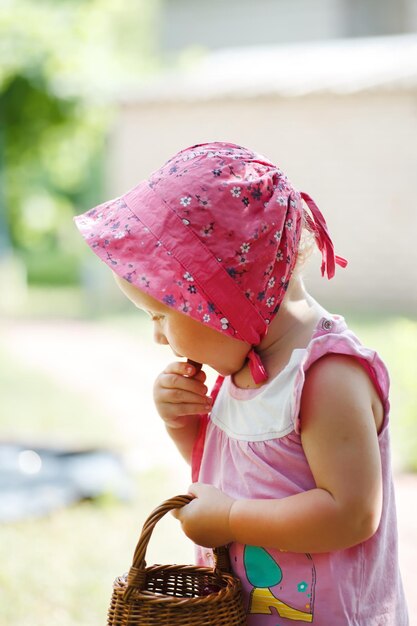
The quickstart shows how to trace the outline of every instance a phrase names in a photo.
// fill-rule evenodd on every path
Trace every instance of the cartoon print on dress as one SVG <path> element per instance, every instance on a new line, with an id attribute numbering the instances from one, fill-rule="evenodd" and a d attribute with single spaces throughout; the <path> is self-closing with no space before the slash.
<path id="1" fill-rule="evenodd" d="M 316 575 L 314 564 L 310 554 L 303 554 L 273 551 L 273 555 L 264 548 L 246 545 L 231 544 L 230 553 L 236 574 L 241 578 L 243 587 L 248 601 L 248 614 L 277 615 L 284 619 L 300 622 L 312 623 L 314 618 L 314 599 Z"/>

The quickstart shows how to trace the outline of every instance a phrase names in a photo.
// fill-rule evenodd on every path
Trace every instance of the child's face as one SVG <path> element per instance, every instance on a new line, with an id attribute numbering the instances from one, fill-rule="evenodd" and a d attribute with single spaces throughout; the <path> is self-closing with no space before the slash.
<path id="1" fill-rule="evenodd" d="M 116 282 L 121 290 L 135 305 L 148 313 L 154 324 L 154 340 L 160 344 L 169 345 L 176 356 L 188 358 L 194 361 L 209 365 L 222 375 L 230 375 L 240 370 L 243 366 L 251 346 L 247 343 L 222 334 L 179 311 L 167 306 L 115 275 Z"/>

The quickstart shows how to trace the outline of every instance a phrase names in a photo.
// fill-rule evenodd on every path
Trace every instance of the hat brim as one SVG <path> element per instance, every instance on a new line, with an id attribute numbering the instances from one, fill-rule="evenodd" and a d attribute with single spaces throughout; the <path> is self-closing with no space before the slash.
<path id="1" fill-rule="evenodd" d="M 202 286 L 196 284 L 188 269 L 173 255 L 137 215 L 130 209 L 125 200 L 125 195 L 99 205 L 83 214 L 74 217 L 74 221 L 80 233 L 93 252 L 117 275 L 164 304 L 189 316 L 221 333 L 243 340 L 223 314 L 206 295 Z M 134 189 L 139 198 L 142 192 L 146 192 L 148 185 L 146 180 Z"/>

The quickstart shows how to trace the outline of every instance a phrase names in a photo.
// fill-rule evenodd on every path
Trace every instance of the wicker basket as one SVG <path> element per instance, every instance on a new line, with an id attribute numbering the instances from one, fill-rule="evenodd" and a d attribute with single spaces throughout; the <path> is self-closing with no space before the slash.
<path id="1" fill-rule="evenodd" d="M 216 568 L 201 567 L 185 565 L 156 565 L 147 567 L 145 560 L 146 550 L 153 530 L 157 522 L 170 510 L 184 506 L 191 501 L 192 496 L 178 496 L 163 503 L 146 520 L 137 546 L 129 573 L 117 578 L 114 583 L 112 598 L 108 614 L 108 626 L 242 626 L 247 624 L 242 602 L 240 581 L 230 574 L 230 564 L 226 548 L 215 548 Z"/>

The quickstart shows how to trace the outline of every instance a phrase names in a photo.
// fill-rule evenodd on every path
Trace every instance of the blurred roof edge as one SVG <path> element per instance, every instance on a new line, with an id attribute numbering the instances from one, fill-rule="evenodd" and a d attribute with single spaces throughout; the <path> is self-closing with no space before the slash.
<path id="1" fill-rule="evenodd" d="M 399 89 L 404 90 L 417 89 L 417 34 L 328 40 L 317 42 L 312 42 L 224 49 L 208 53 L 186 68 L 178 68 L 160 73 L 148 81 L 134 86 L 119 86 L 114 100 L 126 106 L 138 103 L 173 101 L 192 101 L 224 98 L 228 99 L 275 95 L 293 97 L 325 92 L 342 95 L 366 91 Z"/>

